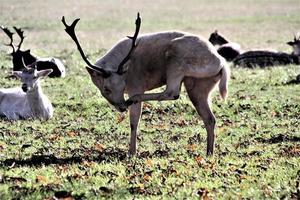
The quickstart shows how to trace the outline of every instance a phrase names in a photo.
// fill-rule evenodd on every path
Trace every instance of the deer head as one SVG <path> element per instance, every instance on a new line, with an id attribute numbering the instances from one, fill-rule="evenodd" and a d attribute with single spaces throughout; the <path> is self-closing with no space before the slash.
<path id="1" fill-rule="evenodd" d="M 294 40 L 286 43 L 291 46 L 292 46 L 293 50 L 292 54 L 298 56 L 300 56 L 300 35 L 298 35 L 298 38 L 295 34 L 294 36 Z"/>
<path id="2" fill-rule="evenodd" d="M 62 22 L 65 26 L 65 30 L 73 40 L 76 44 L 79 52 L 84 60 L 88 66 L 86 68 L 91 77 L 92 81 L 97 87 L 100 91 L 103 97 L 105 97 L 109 103 L 113 105 L 117 110 L 122 112 L 126 110 L 127 106 L 124 97 L 125 85 L 126 87 L 125 79 L 125 75 L 126 71 L 124 66 L 130 59 L 133 52 L 136 47 L 136 41 L 140 28 L 141 23 L 141 19 L 138 12 L 137 17 L 135 24 L 136 24 L 136 29 L 134 34 L 132 37 L 128 37 L 132 42 L 131 48 L 129 49 L 128 53 L 118 65 L 116 71 L 107 70 L 103 67 L 94 65 L 89 62 L 84 53 L 79 42 L 75 33 L 75 27 L 80 19 L 76 19 L 70 26 L 66 24 L 64 16 L 62 18 Z"/>
<path id="3" fill-rule="evenodd" d="M 30 65 L 26 66 L 24 65 L 23 67 L 25 68 L 21 71 L 13 71 L 13 73 L 12 74 L 21 80 L 22 84 L 22 90 L 27 93 L 31 93 L 30 92 L 35 90 L 38 87 L 40 78 L 42 78 L 47 76 L 54 70 L 50 69 L 49 69 L 37 71 L 36 64 L 36 62 L 35 62 Z"/>
<path id="4" fill-rule="evenodd" d="M 23 68 L 23 63 L 22 59 L 24 60 L 27 65 L 28 65 L 36 61 L 36 59 L 30 52 L 30 50 L 21 51 L 21 46 L 24 40 L 25 36 L 24 37 L 24 32 L 21 28 L 13 27 L 17 34 L 20 38 L 20 40 L 19 44 L 15 46 L 13 43 L 13 37 L 14 33 L 12 32 L 6 27 L 1 26 L 1 28 L 6 35 L 10 38 L 10 43 L 6 44 L 6 46 L 10 46 L 12 48 L 12 52 L 9 54 L 12 56 L 13 66 L 13 70 L 22 70 Z"/>
<path id="5" fill-rule="evenodd" d="M 228 40 L 225 39 L 225 37 L 218 33 L 218 30 L 216 30 L 212 33 L 211 34 L 209 38 L 209 41 L 214 45 L 222 45 L 228 43 Z"/>

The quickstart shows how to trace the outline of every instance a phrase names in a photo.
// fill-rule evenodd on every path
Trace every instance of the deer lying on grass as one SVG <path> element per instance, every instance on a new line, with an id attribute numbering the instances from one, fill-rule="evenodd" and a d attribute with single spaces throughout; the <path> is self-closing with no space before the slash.
<path id="1" fill-rule="evenodd" d="M 12 53 L 10 54 L 12 57 L 13 67 L 13 71 L 19 71 L 24 69 L 23 66 L 23 60 L 27 66 L 35 62 L 37 67 L 37 70 L 51 69 L 54 71 L 48 76 L 51 77 L 64 77 L 65 75 L 65 68 L 61 61 L 59 59 L 55 58 L 38 58 L 30 53 L 30 50 L 27 50 L 23 51 L 20 49 L 22 44 L 25 37 L 23 33 L 22 29 L 14 27 L 14 28 L 16 32 L 20 38 L 20 42 L 17 46 L 17 49 L 13 43 L 13 33 L 7 28 L 5 28 L 1 26 L 1 28 L 4 32 L 10 39 L 10 43 L 6 45 L 12 47 Z"/>
<path id="2" fill-rule="evenodd" d="M 0 89 L 0 116 L 5 117 L 10 120 L 29 119 L 39 119 L 46 120 L 50 119 L 53 115 L 53 108 L 51 103 L 47 97 L 43 94 L 42 89 L 40 85 L 40 79 L 49 75 L 52 71 L 52 69 L 48 69 L 37 71 L 36 66 L 34 68 L 30 68 L 37 63 L 33 63 L 29 68 L 24 66 L 23 71 L 13 71 L 13 75 L 17 76 L 21 80 L 22 84 L 22 89 L 18 88 Z"/>
<path id="3" fill-rule="evenodd" d="M 290 54 L 282 52 L 266 50 L 253 50 L 245 52 L 236 57 L 233 61 L 234 65 L 238 65 L 238 66 L 250 68 L 259 67 L 263 68 L 265 67 L 277 65 L 300 64 L 300 37 L 296 38 L 296 36 L 294 36 L 294 41 L 287 42 L 288 45 L 292 46 L 293 50 L 294 51 Z"/>
<path id="4" fill-rule="evenodd" d="M 210 35 L 209 40 L 214 46 L 218 46 L 217 49 L 218 53 L 228 61 L 230 62 L 240 54 L 242 53 L 242 51 L 240 45 L 236 43 L 232 42 L 231 42 L 222 35 L 221 34 L 220 35 L 216 29 L 215 32 L 214 32 Z"/>
<path id="5" fill-rule="evenodd" d="M 134 36 L 123 39 L 119 42 L 93 65 L 87 59 L 79 43 L 74 29 L 79 19 L 76 19 L 70 26 L 66 24 L 64 17 L 62 19 L 66 31 L 74 41 L 83 59 L 89 65 L 86 68 L 90 75 L 93 82 L 98 88 L 103 96 L 119 111 L 124 112 L 129 106 L 131 134 L 129 154 L 132 155 L 136 154 L 137 142 L 137 130 L 141 112 L 142 101 L 158 100 L 158 101 L 179 99 L 181 85 L 183 81 L 190 99 L 204 122 L 207 132 L 207 155 L 212 155 L 214 150 L 215 132 L 215 117 L 211 110 L 209 103 L 209 97 L 210 93 L 216 84 L 220 81 L 219 86 L 220 93 L 223 98 L 226 98 L 227 92 L 227 84 L 230 72 L 225 60 L 219 55 L 215 49 L 208 41 L 197 36 L 181 32 L 163 32 L 148 34 L 138 37 L 141 20 L 138 13 L 136 21 L 136 30 Z M 166 85 L 165 91 L 158 93 L 152 93 L 144 94 L 144 92 L 164 85 Z M 129 94 L 129 99 L 125 102 L 124 93 Z"/>

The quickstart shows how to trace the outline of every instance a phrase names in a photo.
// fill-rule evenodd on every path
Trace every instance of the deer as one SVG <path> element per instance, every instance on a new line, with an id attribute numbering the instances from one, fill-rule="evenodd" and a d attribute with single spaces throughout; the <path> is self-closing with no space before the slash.
<path id="1" fill-rule="evenodd" d="M 7 27 L 0 26 L 0 27 L 3 31 L 10 39 L 10 43 L 6 44 L 6 46 L 10 46 L 12 48 L 12 52 L 8 55 L 12 55 L 13 71 L 19 71 L 24 69 L 22 61 L 23 62 L 24 61 L 26 65 L 29 65 L 36 62 L 37 70 L 52 69 L 52 73 L 48 75 L 52 78 L 57 77 L 65 77 L 65 67 L 62 62 L 62 61 L 57 58 L 39 58 L 31 54 L 31 53 L 30 49 L 23 51 L 21 49 L 21 45 L 22 45 L 25 38 L 24 33 L 24 32 L 21 28 L 13 27 L 18 36 L 19 36 L 20 40 L 19 44 L 15 46 L 13 43 L 13 37 L 14 33 L 10 31 Z"/>
<path id="2" fill-rule="evenodd" d="M 23 71 L 13 71 L 12 74 L 21 80 L 22 86 L 21 88 L 10 88 L 0 89 L 0 116 L 8 119 L 9 120 L 32 119 L 49 120 L 53 115 L 53 107 L 50 101 L 47 97 L 43 92 L 40 83 L 40 79 L 45 77 L 49 75 L 53 71 L 52 69 L 38 70 L 35 62 L 28 66 L 24 66 Z"/>
<path id="3" fill-rule="evenodd" d="M 236 58 L 236 57 L 242 53 L 242 51 L 241 47 L 238 43 L 232 42 L 227 39 L 221 34 L 217 31 L 219 30 L 216 30 L 210 35 L 209 40 L 214 46 L 216 46 L 218 53 L 222 56 L 229 62 L 230 62 Z"/>
<path id="4" fill-rule="evenodd" d="M 210 107 L 210 94 L 214 87 L 219 83 L 219 91 L 223 100 L 227 96 L 230 71 L 226 61 L 217 52 L 210 42 L 199 36 L 188 33 L 177 31 L 169 31 L 145 34 L 138 37 L 141 23 L 141 19 L 138 12 L 135 24 L 136 26 L 134 36 L 123 38 L 104 55 L 93 64 L 91 64 L 85 55 L 75 33 L 75 27 L 80 19 L 75 19 L 70 26 L 66 22 L 63 15 L 62 22 L 65 26 L 65 30 L 75 43 L 82 58 L 87 65 L 86 68 L 94 85 L 98 88 L 103 97 L 120 112 L 124 112 L 129 108 L 130 127 L 131 131 L 130 138 L 130 142 L 128 156 L 135 156 L 137 152 L 137 136 L 138 126 L 141 114 L 142 103 L 148 101 L 160 101 L 175 100 L 180 97 L 181 87 L 183 82 L 189 97 L 196 110 L 203 120 L 207 133 L 207 156 L 212 156 L 214 152 L 216 119 Z M 165 85 L 165 91 L 158 93 L 144 93 L 147 91 L 157 88 Z M 127 94 L 129 98 L 125 100 L 124 94 Z"/>
<path id="5" fill-rule="evenodd" d="M 279 51 L 269 50 L 253 50 L 247 51 L 243 53 L 238 56 L 233 60 L 233 64 L 237 66 L 249 68 L 253 68 L 258 67 L 263 68 L 278 65 L 285 65 L 294 64 L 299 65 L 300 63 L 300 36 L 297 38 L 295 34 L 294 36 L 294 40 L 292 41 L 287 42 L 287 44 L 293 48 L 293 49 L 292 53 L 278 52 Z"/>

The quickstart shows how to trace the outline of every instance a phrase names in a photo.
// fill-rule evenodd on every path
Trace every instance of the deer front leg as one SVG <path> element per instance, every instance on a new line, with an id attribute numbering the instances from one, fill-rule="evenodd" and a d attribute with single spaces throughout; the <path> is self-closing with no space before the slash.
<path id="1" fill-rule="evenodd" d="M 169 76 L 167 80 L 167 83 L 166 90 L 160 93 L 156 93 L 140 94 L 135 95 L 131 97 L 126 101 L 127 105 L 129 105 L 145 101 L 158 100 L 158 101 L 169 100 L 173 100 L 178 99 L 180 94 L 181 84 L 183 77 L 182 75 L 175 76 L 175 73 L 174 76 Z"/>
<path id="2" fill-rule="evenodd" d="M 134 155 L 136 154 L 137 144 L 137 131 L 140 117 L 141 113 L 141 109 L 142 103 L 138 103 L 133 105 L 129 108 L 130 120 L 130 125 L 131 131 L 130 142 L 129 155 Z"/>

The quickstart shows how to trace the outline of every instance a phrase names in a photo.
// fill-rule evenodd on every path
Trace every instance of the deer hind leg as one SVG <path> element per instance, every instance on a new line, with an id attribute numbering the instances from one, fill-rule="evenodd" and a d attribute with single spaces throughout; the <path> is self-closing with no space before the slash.
<path id="1" fill-rule="evenodd" d="M 212 155 L 213 155 L 214 150 L 215 136 L 215 129 L 216 119 L 211 109 L 209 104 L 210 104 L 209 94 L 210 92 L 213 88 L 216 82 L 215 80 L 211 79 L 201 79 L 189 78 L 185 78 L 184 83 L 189 97 L 195 108 L 197 112 L 201 117 L 204 123 L 207 133 L 207 156 Z"/>

